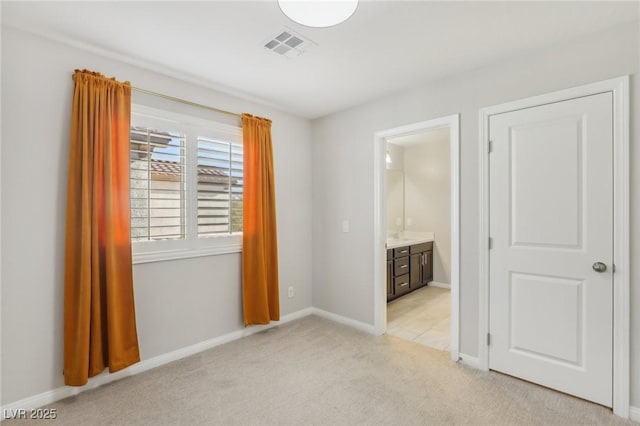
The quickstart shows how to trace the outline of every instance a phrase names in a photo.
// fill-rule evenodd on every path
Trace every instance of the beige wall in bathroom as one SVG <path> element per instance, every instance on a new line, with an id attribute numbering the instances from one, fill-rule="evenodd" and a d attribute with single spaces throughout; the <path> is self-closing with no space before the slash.
<path id="1" fill-rule="evenodd" d="M 451 267 L 451 193 L 449 131 L 431 131 L 424 134 L 424 142 L 418 144 L 404 147 L 405 197 L 405 231 L 434 232 L 435 239 L 433 257 L 434 281 L 450 285 Z"/>
<path id="2" fill-rule="evenodd" d="M 387 233 L 392 233 L 404 230 L 404 158 L 404 147 L 395 144 L 387 143 L 387 152 L 392 162 L 386 164 L 385 180 L 386 186 L 386 193 Z"/>

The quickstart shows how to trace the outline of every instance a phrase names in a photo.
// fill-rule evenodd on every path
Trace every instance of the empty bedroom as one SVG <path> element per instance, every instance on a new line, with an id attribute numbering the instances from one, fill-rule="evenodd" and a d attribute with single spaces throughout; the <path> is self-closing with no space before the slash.
<path id="1" fill-rule="evenodd" d="M 208 425 L 635 424 L 640 421 L 640 138 L 640 1 L 371 1 L 367 0 L 161 1 L 1 1 L 0 266 L 0 407 L 2 424 L 121 425 Z"/>

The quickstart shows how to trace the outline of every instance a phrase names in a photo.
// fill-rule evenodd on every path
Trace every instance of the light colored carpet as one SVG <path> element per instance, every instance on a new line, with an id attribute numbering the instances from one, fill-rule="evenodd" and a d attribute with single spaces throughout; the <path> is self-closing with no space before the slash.
<path id="1" fill-rule="evenodd" d="M 10 420 L 2 425 L 56 424 L 77 425 L 427 425 L 469 424 L 478 425 L 554 424 L 631 425 L 635 423 L 617 418 L 603 407 L 499 374 L 481 372 L 450 362 L 446 353 L 391 336 L 375 337 L 315 316 L 310 316 L 204 352 L 135 376 L 129 377 L 48 406 L 58 410 L 58 419 L 51 421 Z"/>
<path id="2" fill-rule="evenodd" d="M 443 351 L 450 351 L 450 336 L 451 322 L 450 318 L 451 304 L 450 290 L 436 287 L 426 286 L 399 298 L 387 304 L 387 334 L 399 337 Z"/>

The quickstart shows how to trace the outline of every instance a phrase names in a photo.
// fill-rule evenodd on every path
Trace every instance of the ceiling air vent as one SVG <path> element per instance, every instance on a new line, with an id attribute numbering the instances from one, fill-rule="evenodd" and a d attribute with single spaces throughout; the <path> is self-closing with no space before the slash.
<path id="1" fill-rule="evenodd" d="M 317 44 L 290 29 L 286 28 L 279 32 L 274 36 L 265 41 L 263 44 L 266 49 L 285 57 L 296 57 L 307 51 Z"/>

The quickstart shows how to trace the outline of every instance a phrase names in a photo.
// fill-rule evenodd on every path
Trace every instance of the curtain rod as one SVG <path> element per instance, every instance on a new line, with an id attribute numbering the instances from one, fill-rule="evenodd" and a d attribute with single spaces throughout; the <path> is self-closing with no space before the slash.
<path id="1" fill-rule="evenodd" d="M 132 89 L 137 91 L 159 97 L 169 100 L 201 108 L 224 114 L 230 115 L 238 117 L 242 117 L 241 114 L 217 108 L 212 107 L 197 103 L 175 97 L 151 91 L 132 86 Z"/>

